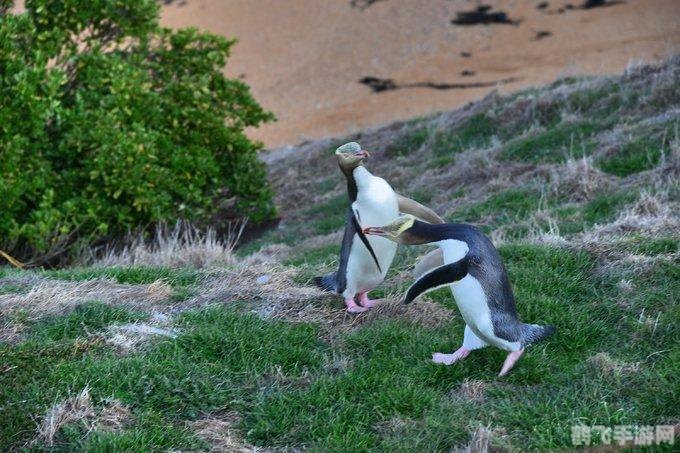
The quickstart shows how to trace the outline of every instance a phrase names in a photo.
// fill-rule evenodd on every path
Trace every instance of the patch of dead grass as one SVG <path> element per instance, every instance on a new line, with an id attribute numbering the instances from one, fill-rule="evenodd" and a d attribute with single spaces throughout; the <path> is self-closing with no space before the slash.
<path id="1" fill-rule="evenodd" d="M 217 452 L 269 452 L 274 450 L 256 447 L 246 442 L 241 432 L 235 426 L 242 420 L 238 413 L 232 411 L 216 415 L 211 415 L 200 419 L 190 423 L 190 426 L 200 438 L 210 445 L 210 451 Z"/>
<path id="2" fill-rule="evenodd" d="M 637 373 L 640 367 L 640 362 L 632 363 L 627 363 L 613 359 L 607 352 L 600 352 L 589 358 L 588 363 L 595 367 L 606 375 L 623 375 Z"/>
<path id="3" fill-rule="evenodd" d="M 270 305 L 269 309 L 263 308 L 261 315 L 268 317 L 279 307 L 287 302 L 302 304 L 326 294 L 316 287 L 299 285 L 293 280 L 297 274 L 297 269 L 290 267 L 286 267 L 276 263 L 260 264 L 251 264 L 246 262 L 230 269 L 221 269 L 211 273 L 207 279 L 201 294 L 189 300 L 187 304 L 200 306 L 205 304 L 226 302 L 234 300 L 245 301 L 265 301 Z"/>
<path id="4" fill-rule="evenodd" d="M 365 314 L 363 322 L 370 323 L 382 319 L 396 319 L 420 325 L 430 329 L 435 329 L 448 324 L 454 316 L 454 312 L 440 305 L 425 298 L 410 304 L 404 304 L 402 301 L 403 295 L 392 294 Z"/>
<path id="5" fill-rule="evenodd" d="M 24 339 L 24 335 L 28 328 L 25 324 L 15 321 L 5 320 L 0 322 L 0 343 L 4 343 L 15 344 L 20 342 Z M 1 315 L 0 318 L 4 318 Z"/>
<path id="6" fill-rule="evenodd" d="M 293 252 L 293 248 L 285 244 L 277 243 L 267 245 L 259 250 L 260 251 L 251 254 L 241 260 L 241 264 L 255 265 L 272 264 L 280 262 L 290 256 Z"/>
<path id="7" fill-rule="evenodd" d="M 648 236 L 668 234 L 675 235 L 680 231 L 680 203 L 670 201 L 668 195 L 662 192 L 653 193 L 643 192 L 636 202 L 624 210 L 614 222 L 602 225 L 598 225 L 582 234 L 578 241 L 584 244 L 602 245 L 631 233 L 640 233 Z"/>
<path id="8" fill-rule="evenodd" d="M 243 301 L 250 304 L 245 308 L 263 318 L 293 322 L 308 322 L 320 324 L 323 337 L 331 338 L 338 334 L 351 331 L 360 326 L 378 319 L 400 319 L 422 325 L 428 328 L 437 328 L 449 322 L 453 315 L 451 311 L 433 302 L 424 299 L 415 304 L 406 305 L 401 303 L 401 295 L 389 295 L 379 304 L 368 312 L 357 315 L 346 313 L 340 296 L 326 292 L 312 285 L 301 284 L 295 281 L 300 268 L 284 266 L 275 263 L 263 264 L 247 264 L 243 263 L 235 268 L 216 270 L 207 278 L 202 293 L 183 303 L 186 308 L 237 301 Z M 404 275 L 396 278 L 411 278 Z M 385 282 L 389 285 L 395 282 Z"/>
<path id="9" fill-rule="evenodd" d="M 148 309 L 169 299 L 172 293 L 172 289 L 166 282 L 159 280 L 150 284 L 134 285 L 120 284 L 112 280 L 100 279 L 76 282 L 45 279 L 23 294 L 12 294 L 0 295 L 0 316 L 11 317 L 20 313 L 26 320 L 36 320 L 45 316 L 64 313 L 81 303 L 95 300 L 108 304 L 124 305 L 133 308 Z"/>
<path id="10" fill-rule="evenodd" d="M 176 268 L 189 266 L 197 268 L 231 264 L 236 260 L 233 251 L 245 224 L 234 225 L 224 239 L 217 237 L 215 230 L 210 228 L 203 232 L 186 222 L 178 221 L 172 229 L 163 223 L 157 226 L 153 242 L 146 241 L 141 235 L 134 239 L 131 243 L 118 250 L 109 250 L 94 262 L 100 266 L 128 266 L 139 265 L 172 267 Z"/>
<path id="11" fill-rule="evenodd" d="M 550 175 L 550 188 L 556 196 L 566 196 L 569 200 L 578 202 L 590 200 L 595 195 L 611 187 L 613 178 L 596 168 L 592 164 L 592 159 L 585 157 L 578 159 L 569 158 L 565 164 L 552 167 Z"/>
<path id="12" fill-rule="evenodd" d="M 36 437 L 30 442 L 29 446 L 43 445 L 54 446 L 55 438 L 61 429 L 67 425 L 78 424 L 85 428 L 86 435 L 95 430 L 110 431 L 117 431 L 122 429 L 133 421 L 133 417 L 129 409 L 118 400 L 112 399 L 104 402 L 104 408 L 96 409 L 89 394 L 89 387 L 85 387 L 80 393 L 56 404 L 46 413 L 37 429 Z"/>
<path id="13" fill-rule="evenodd" d="M 451 396 L 455 398 L 461 398 L 469 401 L 482 403 L 485 399 L 486 391 L 490 385 L 484 381 L 465 378 L 464 380 Z"/>
<path id="14" fill-rule="evenodd" d="M 104 337 L 105 342 L 115 347 L 119 353 L 124 354 L 137 349 L 151 340 L 155 338 L 177 338 L 178 332 L 174 329 L 160 327 L 158 322 L 154 322 L 152 317 L 151 323 L 137 323 L 109 326 Z"/>
<path id="15" fill-rule="evenodd" d="M 417 423 L 416 421 L 407 418 L 403 418 L 399 416 L 395 416 L 385 421 L 381 422 L 376 425 L 377 431 L 385 435 L 398 435 L 404 432 L 411 426 Z"/>

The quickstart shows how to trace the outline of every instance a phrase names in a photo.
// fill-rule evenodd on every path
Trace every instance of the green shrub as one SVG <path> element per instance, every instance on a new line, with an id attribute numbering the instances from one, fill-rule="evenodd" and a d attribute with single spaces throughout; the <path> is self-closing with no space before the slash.
<path id="1" fill-rule="evenodd" d="M 0 246 L 25 256 L 46 253 L 80 240 L 90 240 L 163 220 L 180 217 L 201 222 L 213 211 L 218 190 L 226 198 L 234 198 L 237 212 L 256 221 L 272 216 L 274 210 L 263 164 L 256 157 L 261 144 L 250 141 L 242 131 L 273 118 L 252 97 L 246 84 L 226 78 L 221 72 L 234 41 L 193 29 L 171 30 L 158 26 L 159 8 L 154 0 L 87 1 L 83 0 L 27 0 L 25 14 L 4 13 L 0 18 L 0 181 Z"/>

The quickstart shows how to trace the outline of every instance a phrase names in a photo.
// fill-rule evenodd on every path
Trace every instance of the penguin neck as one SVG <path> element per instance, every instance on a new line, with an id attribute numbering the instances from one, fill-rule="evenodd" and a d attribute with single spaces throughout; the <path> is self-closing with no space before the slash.
<path id="1" fill-rule="evenodd" d="M 370 180 L 374 176 L 362 165 L 360 165 L 348 172 L 343 169 L 347 180 L 347 186 L 349 197 L 352 202 L 356 201 L 359 188 L 360 189 L 366 188 L 370 182 Z"/>
<path id="2" fill-rule="evenodd" d="M 355 168 L 352 172 L 352 176 L 357 185 L 359 189 L 363 188 L 368 187 L 373 176 L 363 165 L 359 165 L 359 166 Z"/>
<path id="3" fill-rule="evenodd" d="M 415 220 L 413 225 L 403 233 L 402 241 L 406 244 L 425 244 L 438 242 L 447 238 L 445 232 L 446 231 L 445 224 L 432 224 L 418 220 Z"/>

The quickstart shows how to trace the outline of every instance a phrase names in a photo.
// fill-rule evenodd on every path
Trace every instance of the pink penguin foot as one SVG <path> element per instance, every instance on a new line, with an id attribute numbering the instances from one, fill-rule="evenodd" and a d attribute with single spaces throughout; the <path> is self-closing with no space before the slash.
<path id="1" fill-rule="evenodd" d="M 363 307 L 367 308 L 371 308 L 377 305 L 383 299 L 378 299 L 372 300 L 368 298 L 367 293 L 368 292 L 363 292 L 365 293 L 360 293 L 358 294 L 359 298 L 359 304 Z"/>
<path id="2" fill-rule="evenodd" d="M 357 313 L 365 312 L 369 309 L 368 308 L 357 305 L 354 299 L 346 299 L 345 302 L 347 309 L 346 307 L 347 312 L 356 314 Z"/>
<path id="3" fill-rule="evenodd" d="M 520 358 L 524 351 L 524 348 L 519 350 L 510 352 L 506 358 L 499 374 L 499 376 L 503 376 L 509 372 L 512 368 L 518 359 Z"/>
<path id="4" fill-rule="evenodd" d="M 467 357 L 472 350 L 461 347 L 456 351 L 452 354 L 434 353 L 432 355 L 432 362 L 439 364 L 450 365 L 455 362 L 463 359 Z"/>

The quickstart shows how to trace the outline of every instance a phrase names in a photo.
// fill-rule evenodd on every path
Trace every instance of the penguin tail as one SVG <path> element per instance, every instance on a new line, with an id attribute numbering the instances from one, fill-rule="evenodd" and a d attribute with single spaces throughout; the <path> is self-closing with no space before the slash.
<path id="1" fill-rule="evenodd" d="M 331 292 L 336 293 L 338 292 L 337 285 L 336 273 L 332 273 L 321 277 L 315 277 L 314 280 L 315 284 L 322 289 Z"/>
<path id="2" fill-rule="evenodd" d="M 553 326 L 543 326 L 532 324 L 522 324 L 523 341 L 523 345 L 526 346 L 543 340 L 554 333 L 557 329 Z"/>

